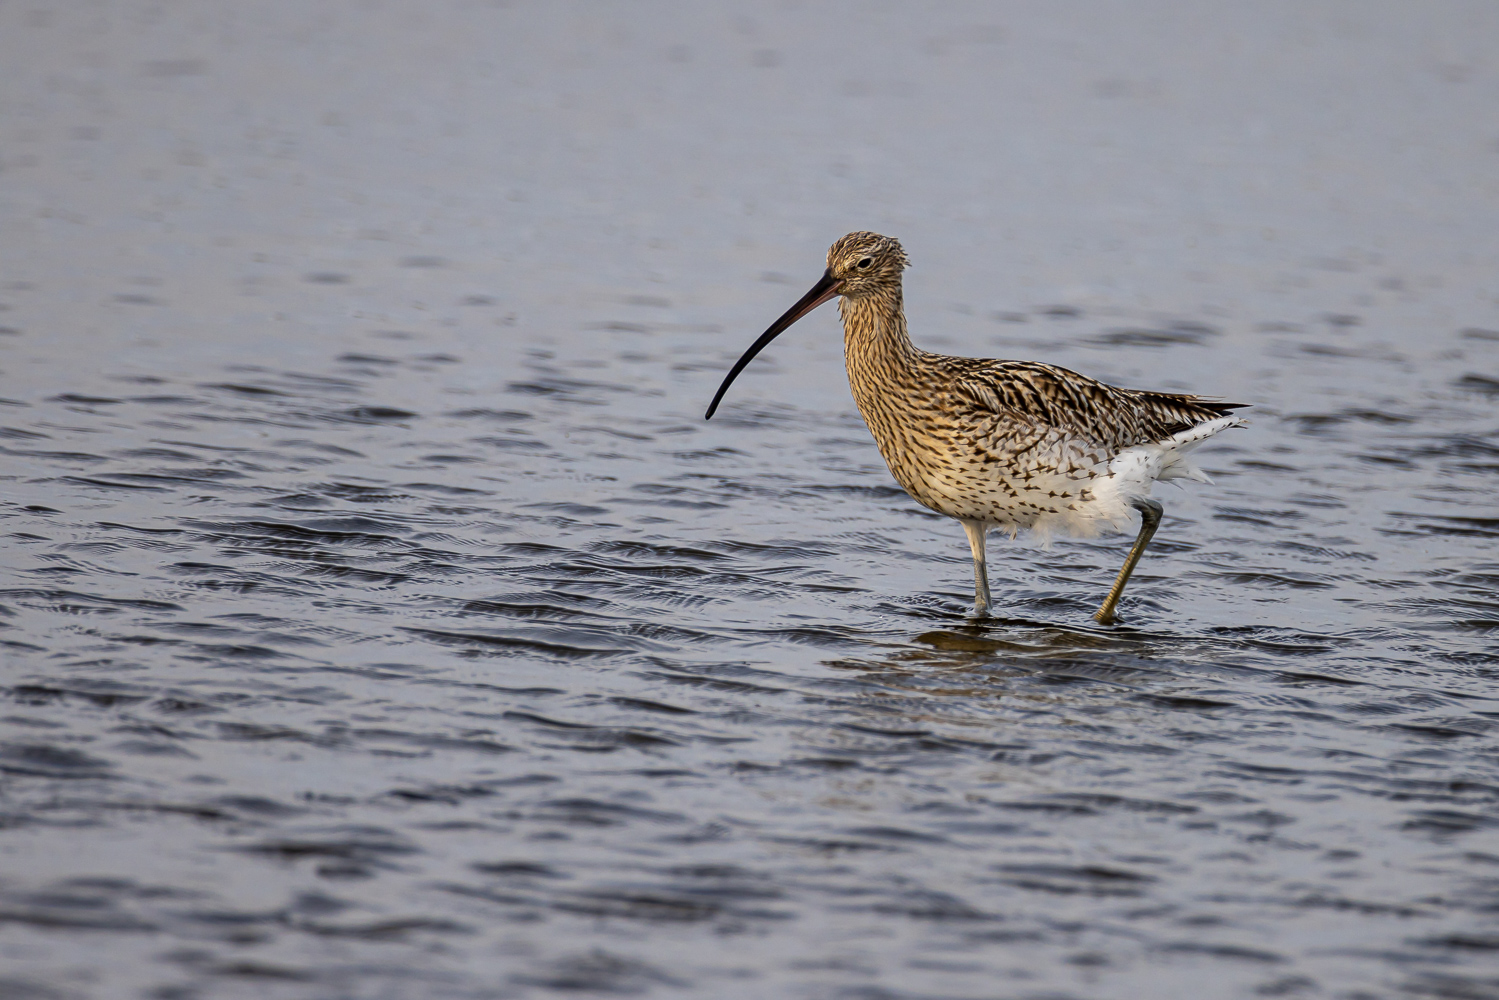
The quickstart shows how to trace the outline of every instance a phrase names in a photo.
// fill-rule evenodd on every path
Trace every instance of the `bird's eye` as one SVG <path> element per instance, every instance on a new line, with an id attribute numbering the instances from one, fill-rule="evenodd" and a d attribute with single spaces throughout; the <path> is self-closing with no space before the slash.
<path id="1" fill-rule="evenodd" d="M 865 257 L 858 262 L 856 266 L 860 269 L 867 269 L 872 266 L 873 262 L 872 257 Z"/>

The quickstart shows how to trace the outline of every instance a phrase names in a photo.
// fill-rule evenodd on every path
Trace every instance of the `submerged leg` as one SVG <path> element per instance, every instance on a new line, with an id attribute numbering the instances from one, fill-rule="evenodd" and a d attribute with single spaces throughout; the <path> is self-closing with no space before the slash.
<path id="1" fill-rule="evenodd" d="M 1163 511 L 1161 504 L 1151 499 L 1137 498 L 1130 503 L 1141 513 L 1142 519 L 1141 529 L 1114 583 L 1097 613 L 1093 617 L 1102 624 L 1110 624 L 1115 620 L 1114 611 L 1129 579 L 1149 542 L 1159 526 Z"/>
<path id="2" fill-rule="evenodd" d="M 987 617 L 992 602 L 988 583 L 985 550 L 985 543 L 988 526 L 978 521 L 963 520 L 961 522 L 967 535 L 973 554 L 976 591 L 974 617 Z"/>

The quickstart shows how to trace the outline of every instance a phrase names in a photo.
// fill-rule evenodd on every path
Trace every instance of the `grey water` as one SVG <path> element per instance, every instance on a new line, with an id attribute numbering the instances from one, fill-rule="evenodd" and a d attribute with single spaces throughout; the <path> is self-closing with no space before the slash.
<path id="1" fill-rule="evenodd" d="M 1499 9 L 1488 3 L 501 3 L 118 2 L 0 4 L 0 690 L 0 997 L 23 999 L 781 997 L 809 1000 L 1499 997 L 1499 118 Z M 1249 421 L 1196 453 L 1216 483 L 1159 490 L 1168 516 L 1111 629 L 1090 621 L 1129 540 L 991 543 L 997 618 L 974 622 L 968 550 L 958 525 L 920 509 L 893 484 L 849 399 L 831 306 L 801 322 L 746 371 L 711 424 L 701 413 L 733 358 L 820 275 L 827 244 L 856 228 L 900 236 L 913 259 L 905 299 L 915 342 L 945 353 L 1044 360 L 1127 386 L 1203 393 L 1250 404 Z"/>

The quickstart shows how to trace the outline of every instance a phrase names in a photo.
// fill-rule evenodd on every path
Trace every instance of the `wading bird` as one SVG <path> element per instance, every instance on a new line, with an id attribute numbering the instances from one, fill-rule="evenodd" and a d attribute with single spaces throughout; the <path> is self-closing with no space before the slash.
<path id="1" fill-rule="evenodd" d="M 988 615 L 991 604 L 984 544 L 989 529 L 1092 537 L 1106 531 L 1129 531 L 1136 511 L 1142 520 L 1136 540 L 1094 619 L 1111 624 L 1123 590 L 1161 520 L 1163 507 L 1149 496 L 1155 480 L 1211 481 L 1184 454 L 1218 432 L 1245 422 L 1229 412 L 1243 406 L 1196 396 L 1118 388 L 1060 367 L 1033 362 L 954 357 L 921 351 L 909 339 L 903 307 L 902 272 L 910 262 L 897 239 L 856 231 L 832 244 L 823 277 L 749 347 L 728 372 L 706 413 L 711 418 L 732 382 L 762 349 L 804 315 L 839 295 L 847 369 L 853 397 L 894 478 L 918 503 L 962 523 L 973 553 L 976 593 L 974 615 Z"/>

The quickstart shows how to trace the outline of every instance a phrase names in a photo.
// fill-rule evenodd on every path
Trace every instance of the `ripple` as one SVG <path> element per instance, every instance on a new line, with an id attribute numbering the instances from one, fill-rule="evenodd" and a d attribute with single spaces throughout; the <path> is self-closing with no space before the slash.
<path id="1" fill-rule="evenodd" d="M 227 62 L 110 87 L 117 169 L 105 169 L 66 95 L 98 74 L 67 53 L 65 4 L 15 20 L 23 56 L 0 65 L 17 94 L 52 79 L 58 98 L 26 106 L 36 136 L 6 173 L 41 206 L 0 290 L 5 341 L 6 579 L 0 582 L 1 995 L 546 997 L 555 994 L 758 997 L 1491 996 L 1499 788 L 1494 480 L 1495 332 L 1482 326 L 1486 274 L 1421 224 L 1327 260 L 1248 264 L 1233 280 L 1161 269 L 1113 286 L 1096 236 L 1118 223 L 1039 203 L 1057 230 L 1012 283 L 956 284 L 996 268 L 929 245 L 927 307 L 911 302 L 916 342 L 963 355 L 1013 350 L 1123 383 L 1249 399 L 1261 415 L 1241 436 L 1200 452 L 1216 482 L 1178 493 L 1111 629 L 1088 618 L 1122 561 L 1127 538 L 990 547 L 999 615 L 970 620 L 971 564 L 960 533 L 893 483 L 845 393 L 832 311 L 810 319 L 754 367 L 767 380 L 705 424 L 700 409 L 758 324 L 762 268 L 797 255 L 724 211 L 808 198 L 827 182 L 757 161 L 760 177 L 711 136 L 763 97 L 749 77 L 703 89 L 717 64 L 637 10 L 633 33 L 593 31 L 582 61 L 514 10 L 450 4 L 390 35 L 390 18 L 332 15 L 325 28 L 481 128 L 445 137 L 351 59 L 290 60 L 284 94 L 259 93 L 269 131 L 223 115 Z M 96 44 L 138 70 L 176 45 L 250 56 L 307 30 L 273 12 L 210 38 L 203 19 L 95 23 Z M 951 71 L 921 76 L 926 89 L 1006 63 L 974 55 L 1003 32 L 895 6 L 882 29 Z M 1400 191 L 1472 233 L 1478 216 L 1439 210 L 1479 161 L 1454 154 L 1417 178 L 1402 157 L 1361 157 L 1374 230 Z M 886 183 L 957 205 L 938 170 L 911 183 L 934 127 L 897 112 L 880 120 L 916 140 L 898 157 L 863 129 Z M 1393 87 L 1330 88 L 1309 115 L 1402 123 L 1414 105 L 1351 113 Z M 1076 93 L 1109 103 L 1118 128 L 1148 111 L 1150 81 L 1091 80 Z M 1106 17 L 1110 45 L 1174 71 L 1149 18 Z M 1422 33 L 1373 18 L 1360 45 L 1435 61 Z M 860 125 L 789 109 L 788 130 L 845 148 Z M 503 64 L 519 100 L 483 103 L 483 87 L 427 85 Z M 948 88 L 953 118 L 981 122 L 1005 87 Z M 748 70 L 817 93 L 790 49 Z M 137 169 L 164 136 L 199 138 L 155 179 Z M 845 96 L 883 114 L 912 95 L 850 83 Z M 1453 86 L 1445 123 L 1472 121 L 1478 90 Z M 862 153 L 827 184 L 868 196 Z M 1015 11 L 1004 31 L 1029 38 L 1050 14 Z M 1332 245 L 1343 239 L 1313 209 L 1300 235 Z M 1229 235 L 1262 225 L 1226 202 Z M 548 144 L 561 107 L 579 141 Z M 1242 240 L 1202 233 L 1204 261 Z M 106 203 L 148 212 L 98 226 Z M 376 196 L 374 209 L 331 196 L 340 186 Z M 1063 305 L 1005 300 L 1027 286 Z M 1250 17 L 1243 45 L 1275 48 Z M 292 105 L 339 93 L 337 113 Z M 1276 119 L 1276 79 L 1254 91 Z M 702 199 L 687 175 L 725 179 Z M 1317 185 L 1282 185 L 1315 209 Z M 811 46 L 833 37 L 803 16 Z"/>
<path id="2" fill-rule="evenodd" d="M 75 749 L 44 743 L 0 743 L 0 770 L 7 774 L 70 779 L 107 777 L 112 767 L 110 762 Z"/>

